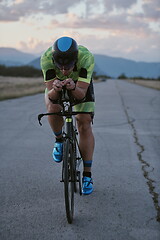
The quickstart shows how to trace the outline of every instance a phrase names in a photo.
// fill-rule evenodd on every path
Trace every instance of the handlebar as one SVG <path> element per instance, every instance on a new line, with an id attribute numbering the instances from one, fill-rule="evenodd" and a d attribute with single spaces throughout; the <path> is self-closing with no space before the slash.
<path id="1" fill-rule="evenodd" d="M 42 126 L 41 120 L 44 116 L 55 115 L 68 117 L 73 116 L 79 114 L 91 114 L 94 112 L 77 112 L 79 111 L 75 112 L 77 111 L 72 111 L 71 113 L 67 111 L 59 111 L 61 112 L 49 113 L 43 113 L 38 115 L 38 121 L 41 126 Z"/>

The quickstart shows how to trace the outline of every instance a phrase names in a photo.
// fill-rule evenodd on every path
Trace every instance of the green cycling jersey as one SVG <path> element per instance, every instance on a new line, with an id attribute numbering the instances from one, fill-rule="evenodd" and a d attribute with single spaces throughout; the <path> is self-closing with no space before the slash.
<path id="1" fill-rule="evenodd" d="M 46 52 L 41 56 L 41 67 L 44 77 L 44 82 L 53 81 L 51 80 L 57 79 L 64 80 L 68 78 L 72 78 L 75 81 L 80 81 L 88 83 L 92 82 L 91 81 L 92 76 L 94 68 L 94 57 L 90 51 L 86 48 L 82 46 L 79 45 L 78 48 L 78 57 L 77 61 L 73 70 L 68 76 L 64 76 L 60 70 L 56 67 L 52 58 L 52 47 L 48 48 Z"/>

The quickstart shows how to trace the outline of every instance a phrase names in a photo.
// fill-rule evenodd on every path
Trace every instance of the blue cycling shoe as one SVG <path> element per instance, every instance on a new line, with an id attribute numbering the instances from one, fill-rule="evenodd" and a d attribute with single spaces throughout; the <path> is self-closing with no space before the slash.
<path id="1" fill-rule="evenodd" d="M 85 175 L 82 179 L 82 185 L 83 183 L 82 188 L 82 192 L 84 195 L 88 195 L 92 193 L 93 191 L 93 183 L 92 178 L 88 177 L 85 177 Z"/>
<path id="2" fill-rule="evenodd" d="M 55 142 L 55 144 L 53 150 L 52 157 L 53 155 L 53 160 L 58 163 L 62 161 L 63 149 L 63 143 L 59 142 Z"/>

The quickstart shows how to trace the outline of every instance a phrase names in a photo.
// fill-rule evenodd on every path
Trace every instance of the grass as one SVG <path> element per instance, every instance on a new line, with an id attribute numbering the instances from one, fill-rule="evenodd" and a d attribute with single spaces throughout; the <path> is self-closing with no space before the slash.
<path id="1" fill-rule="evenodd" d="M 129 82 L 137 84 L 143 86 L 155 89 L 160 90 L 160 81 L 158 80 L 143 80 L 139 79 L 141 80 L 135 79 L 137 80 L 131 79 L 126 80 L 129 81 Z"/>
<path id="2" fill-rule="evenodd" d="M 16 77 L 4 77 L 0 76 L 0 100 L 4 100 L 8 99 L 17 98 L 19 97 L 31 95 L 44 92 L 45 88 L 45 85 L 42 77 L 38 78 L 34 78 Z"/>

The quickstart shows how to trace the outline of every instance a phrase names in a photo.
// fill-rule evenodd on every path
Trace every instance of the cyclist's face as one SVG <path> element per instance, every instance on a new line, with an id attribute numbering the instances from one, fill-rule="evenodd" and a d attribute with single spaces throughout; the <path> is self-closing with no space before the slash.
<path id="1" fill-rule="evenodd" d="M 61 69 L 60 70 L 64 76 L 68 76 L 73 70 L 74 66 L 68 69 L 63 68 Z"/>

